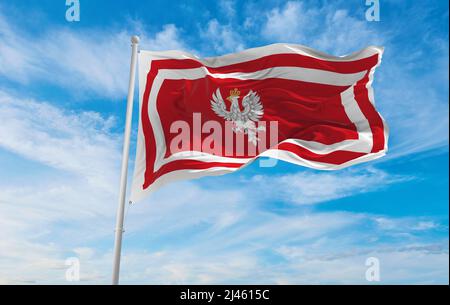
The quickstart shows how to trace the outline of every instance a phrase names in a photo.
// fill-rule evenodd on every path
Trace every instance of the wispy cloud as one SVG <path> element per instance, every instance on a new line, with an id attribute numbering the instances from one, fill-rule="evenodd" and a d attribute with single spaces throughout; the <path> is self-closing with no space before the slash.
<path id="1" fill-rule="evenodd" d="M 157 50 L 181 49 L 185 48 L 176 26 L 172 24 L 164 25 L 160 32 L 149 34 L 142 30 L 139 22 L 134 22 L 134 31 L 116 30 L 100 30 L 102 29 L 75 31 L 65 27 L 48 29 L 36 36 L 20 28 L 0 11 L 0 76 L 23 84 L 36 83 L 48 83 L 67 89 L 73 95 L 78 96 L 87 94 L 114 99 L 123 98 L 126 94 L 130 52 L 130 38 L 132 34 L 140 33 L 143 42 L 142 46 Z"/>
<path id="2" fill-rule="evenodd" d="M 10 95 L 0 91 L 0 119 L 2 123 L 0 127 L 0 147 L 11 151 L 32 160 L 40 162 L 52 167 L 76 173 L 84 176 L 89 180 L 96 180 L 96 185 L 110 186 L 110 181 L 99 181 L 107 177 L 113 177 L 112 173 L 116 171 L 120 159 L 118 138 L 108 131 L 115 124 L 114 117 L 103 117 L 99 113 L 82 111 L 78 113 L 67 111 L 44 102 L 39 102 Z"/>
<path id="3" fill-rule="evenodd" d="M 224 13 L 227 18 L 229 19 L 233 19 L 236 15 L 236 1 L 234 0 L 219 0 L 218 3 L 220 9 L 219 11 Z"/>
<path id="4" fill-rule="evenodd" d="M 181 183 L 166 188 L 146 202 L 131 207 L 127 213 L 122 275 L 123 283 L 163 283 L 167 284 L 196 283 L 310 283 L 365 283 L 365 258 L 374 256 L 380 259 L 383 283 L 410 282 L 446 282 L 446 273 L 443 268 L 448 262 L 448 243 L 444 238 L 447 227 L 434 218 L 393 218 L 387 216 L 335 211 L 329 212 L 299 211 L 294 205 L 291 211 L 279 212 L 264 208 L 273 198 L 253 201 L 254 194 L 235 189 L 213 190 L 190 183 Z M 0 278 L 5 282 L 64 283 L 64 260 L 71 256 L 79 257 L 81 264 L 81 276 L 83 283 L 108 283 L 112 256 L 109 247 L 95 247 L 99 243 L 111 242 L 114 213 L 111 203 L 112 197 L 96 193 L 84 184 L 72 180 L 63 190 L 60 181 L 56 186 L 60 191 L 29 189 L 30 196 L 19 196 L 6 188 L 1 190 L 0 223 L 9 238 L 2 238 L 0 257 Z M 19 263 L 23 268 L 8 267 Z M 417 265 L 417 260 L 421 260 L 422 265 Z M 32 236 L 28 232 L 38 232 Z"/>
<path id="5" fill-rule="evenodd" d="M 281 7 L 276 7 L 267 12 L 264 17 L 266 18 L 261 30 L 264 37 L 268 39 L 280 40 L 285 42 L 300 41 L 304 40 L 307 33 L 311 31 L 314 25 L 313 18 L 317 18 L 318 11 L 315 9 L 306 9 L 304 5 L 300 2 L 294 2 L 290 1 Z"/>
<path id="6" fill-rule="evenodd" d="M 0 91 L 0 148 L 16 154 L 15 162 L 22 163 L 24 157 L 31 164 L 35 163 L 45 165 L 34 175 L 28 175 L 15 171 L 0 171 L 1 180 L 0 189 L 0 228 L 2 235 L 0 242 L 0 283 L 44 283 L 51 279 L 55 281 L 64 281 L 64 260 L 71 248 L 75 248 L 78 243 L 108 235 L 113 225 L 114 211 L 111 204 L 116 201 L 116 192 L 114 186 L 118 180 L 118 165 L 120 160 L 118 136 L 109 130 L 115 125 L 114 117 L 105 117 L 96 112 L 68 111 L 45 102 L 22 98 Z M 15 178 L 22 177 L 17 185 L 8 183 L 9 178 Z"/>
<path id="7" fill-rule="evenodd" d="M 222 24 L 216 19 L 211 19 L 207 24 L 206 29 L 201 31 L 201 36 L 207 43 L 212 45 L 213 50 L 218 53 L 228 53 L 240 51 L 244 49 L 245 47 L 243 40 L 239 33 L 235 31 L 233 25 L 229 24 Z M 204 50 L 207 52 L 210 50 Z"/>
<path id="8" fill-rule="evenodd" d="M 209 228 L 208 224 L 193 221 L 187 238 L 177 238 L 181 232 L 186 232 L 186 227 L 166 235 L 164 229 L 155 230 L 155 225 L 147 226 L 149 248 L 132 248 L 134 229 L 128 229 L 126 237 L 128 245 L 124 252 L 122 278 L 124 283 L 206 284 L 235 283 L 285 284 L 328 283 L 368 283 L 365 279 L 366 266 L 365 262 L 368 257 L 377 257 L 380 261 L 382 283 L 444 283 L 448 281 L 448 275 L 445 268 L 448 264 L 448 243 L 445 239 L 435 238 L 436 229 L 430 228 L 418 234 L 414 231 L 410 232 L 407 227 L 413 227 L 418 220 L 389 219 L 393 221 L 408 222 L 403 229 L 413 236 L 407 239 L 399 235 L 395 241 L 385 242 L 386 237 L 390 238 L 390 229 L 376 230 L 376 215 L 332 212 L 297 215 L 277 215 L 273 213 L 260 214 L 251 208 L 250 213 L 225 230 L 211 235 L 205 234 L 203 228 Z M 84 274 L 88 280 L 92 274 L 105 274 L 110 266 L 111 252 L 99 252 L 90 260 L 83 260 L 84 265 L 88 271 Z M 134 210 L 129 216 L 131 221 L 139 212 Z M 178 242 L 160 243 L 159 238 Z"/>
<path id="9" fill-rule="evenodd" d="M 274 196 L 270 194 L 272 189 L 276 189 L 284 201 L 302 205 L 308 205 L 337 199 L 350 196 L 357 194 L 378 190 L 391 184 L 403 182 L 413 179 L 413 177 L 395 176 L 390 175 L 386 172 L 373 168 L 369 167 L 362 170 L 347 170 L 336 172 L 329 172 L 323 173 L 306 171 L 292 174 L 269 176 L 254 176 L 248 183 L 256 183 L 262 185 L 271 185 L 270 189 L 261 188 L 260 193 L 270 197 Z"/>
<path id="10" fill-rule="evenodd" d="M 296 204 L 283 211 L 272 210 L 266 206 L 274 200 L 283 200 L 291 185 L 275 197 L 255 199 L 261 188 L 255 190 L 226 188 L 220 190 L 201 187 L 195 183 L 185 182 L 166 187 L 144 202 L 128 208 L 122 269 L 122 280 L 129 283 L 253 283 L 328 283 L 364 282 L 365 259 L 370 256 L 378 256 L 382 263 L 383 280 L 388 283 L 398 281 L 446 281 L 442 266 L 448 251 L 442 238 L 447 228 L 435 218 L 394 218 L 386 216 L 333 211 L 325 213 L 298 209 Z M 0 276 L 4 282 L 64 283 L 64 260 L 71 256 L 79 257 L 81 262 L 81 277 L 84 283 L 108 283 L 111 264 L 110 247 L 96 247 L 97 244 L 112 243 L 111 234 L 114 223 L 115 195 L 99 191 L 82 180 L 72 177 L 52 183 L 34 181 L 26 187 L 2 187 L 0 191 L 0 228 L 9 238 L 2 238 L 0 256 Z M 414 259 L 423 259 L 421 270 L 435 277 L 417 273 L 412 263 Z M 327 200 L 326 196 L 321 198 L 317 189 L 317 195 L 308 198 L 313 201 Z M 380 182 L 369 178 L 363 189 L 372 189 L 368 184 Z M 11 268 L 19 262 L 23 268 Z M 356 174 L 356 181 L 365 174 Z M 393 265 L 394 260 L 398 269 L 387 267 Z M 348 188 L 345 195 L 350 197 L 351 193 Z M 344 181 L 351 181 L 349 173 Z M 348 270 L 343 277 L 342 270 Z M 400 257 L 406 260 L 401 264 Z"/>

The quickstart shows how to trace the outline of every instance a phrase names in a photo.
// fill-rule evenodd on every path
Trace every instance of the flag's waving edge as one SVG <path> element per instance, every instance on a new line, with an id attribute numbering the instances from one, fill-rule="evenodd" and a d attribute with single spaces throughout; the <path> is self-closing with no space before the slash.
<path id="1" fill-rule="evenodd" d="M 179 51 L 153 52 L 141 51 L 138 58 L 139 76 L 139 124 L 134 175 L 131 190 L 131 201 L 139 200 L 166 183 L 177 180 L 189 179 L 232 172 L 243 167 L 258 157 L 265 156 L 312 168 L 324 170 L 334 170 L 381 157 L 387 152 L 388 128 L 380 114 L 376 111 L 372 86 L 374 71 L 381 61 L 383 48 L 372 46 L 345 57 L 336 57 L 321 53 L 303 46 L 287 44 L 276 44 L 214 58 L 200 59 L 190 53 Z M 242 135 L 248 143 L 257 143 L 260 129 L 269 132 L 269 123 L 262 128 L 258 123 L 277 121 L 278 142 L 252 155 L 247 152 L 241 155 L 227 154 L 225 144 L 213 153 L 201 148 L 209 134 L 203 132 L 218 124 L 223 127 L 226 122 L 232 122 L 234 136 Z M 172 151 L 172 143 L 183 126 L 190 127 L 191 143 L 180 150 Z M 206 125 L 196 126 L 196 118 Z M 179 121 L 186 121 L 176 126 L 172 124 Z M 195 135 L 196 130 L 200 129 L 200 137 Z"/>

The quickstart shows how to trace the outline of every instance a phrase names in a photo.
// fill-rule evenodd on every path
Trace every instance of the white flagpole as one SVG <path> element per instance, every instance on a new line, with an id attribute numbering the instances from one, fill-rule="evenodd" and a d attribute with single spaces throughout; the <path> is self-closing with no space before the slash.
<path id="1" fill-rule="evenodd" d="M 119 203 L 117 212 L 115 232 L 114 258 L 113 267 L 112 284 L 115 285 L 119 284 L 120 261 L 124 218 L 125 202 L 127 178 L 129 153 L 130 139 L 132 119 L 133 103 L 135 80 L 136 65 L 139 40 L 139 36 L 132 36 L 131 41 L 132 50 L 129 85 L 128 91 L 127 102 L 126 121 L 125 126 L 124 141 L 122 159 L 120 184 L 119 197 Z"/>

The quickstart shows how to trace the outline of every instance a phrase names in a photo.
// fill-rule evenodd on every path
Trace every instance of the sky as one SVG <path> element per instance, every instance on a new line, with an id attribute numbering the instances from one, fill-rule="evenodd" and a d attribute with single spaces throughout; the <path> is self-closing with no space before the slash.
<path id="1" fill-rule="evenodd" d="M 365 19 L 365 0 L 327 1 L 199 1 L 137 1 L 80 0 L 80 22 L 67 22 L 65 0 L 0 1 L 0 284 L 110 284 L 112 268 L 112 253 L 130 60 L 130 36 L 136 34 L 141 37 L 141 48 L 147 50 L 185 49 L 201 57 L 221 55 L 278 42 L 302 44 L 339 57 L 371 45 L 385 46 L 382 64 L 376 71 L 374 85 L 376 105 L 390 127 L 389 153 L 382 159 L 337 171 L 318 171 L 280 162 L 274 168 L 259 168 L 257 163 L 231 174 L 169 184 L 141 202 L 127 207 L 122 257 L 121 283 L 133 284 L 449 284 L 449 100 L 448 1 L 420 1 L 380 0 L 380 20 L 370 22 Z M 379 262 L 380 282 L 370 282 L 366 280 L 367 260 L 372 257 Z M 66 275 L 70 257 L 79 259 L 80 282 L 68 282 Z M 134 156 L 138 121 L 134 115 L 130 156 Z M 135 164 L 130 160 L 130 177 Z M 135 115 L 139 105 L 135 97 Z"/>

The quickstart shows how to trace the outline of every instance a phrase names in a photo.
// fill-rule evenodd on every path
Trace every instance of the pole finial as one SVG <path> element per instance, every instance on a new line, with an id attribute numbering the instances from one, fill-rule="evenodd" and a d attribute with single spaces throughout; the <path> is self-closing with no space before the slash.
<path id="1" fill-rule="evenodd" d="M 137 35 L 133 35 L 131 38 L 132 45 L 133 44 L 139 44 L 140 39 L 139 38 Z"/>

